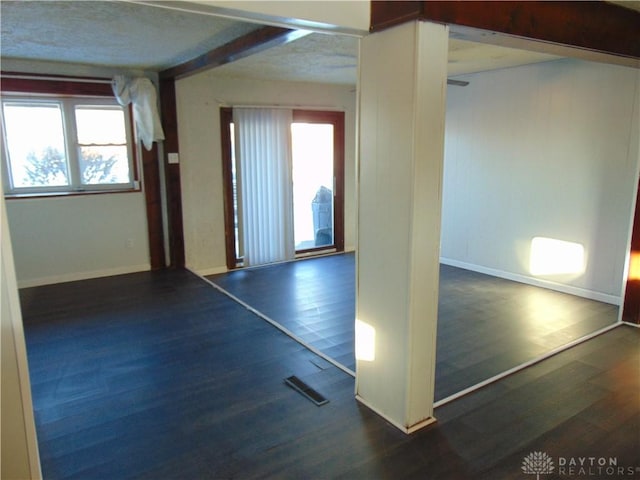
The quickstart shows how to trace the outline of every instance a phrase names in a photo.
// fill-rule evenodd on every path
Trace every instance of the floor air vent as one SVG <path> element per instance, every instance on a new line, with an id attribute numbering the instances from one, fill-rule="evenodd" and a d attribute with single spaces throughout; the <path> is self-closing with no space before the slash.
<path id="1" fill-rule="evenodd" d="M 296 376 L 290 376 L 284 380 L 285 384 L 286 384 L 300 393 L 306 397 L 318 406 L 321 406 L 330 402 L 325 397 Z"/>

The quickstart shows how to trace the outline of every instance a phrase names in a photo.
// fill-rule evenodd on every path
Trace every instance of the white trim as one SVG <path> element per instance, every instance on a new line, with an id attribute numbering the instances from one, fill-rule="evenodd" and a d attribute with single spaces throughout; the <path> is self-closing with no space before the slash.
<path id="1" fill-rule="evenodd" d="M 404 426 L 397 423 L 386 415 L 381 412 L 365 400 L 360 395 L 356 394 L 355 396 L 356 400 L 375 413 L 386 421 L 406 434 L 410 434 L 418 430 L 436 422 L 436 419 L 433 417 L 429 417 L 413 425 L 409 426 Z"/>
<path id="2" fill-rule="evenodd" d="M 307 343 L 300 337 L 281 325 L 276 321 L 248 304 L 237 297 L 217 284 L 194 271 L 186 268 L 188 270 L 192 273 L 197 276 L 220 292 L 236 302 L 255 315 L 264 320 L 312 352 L 338 368 L 349 375 L 355 378 L 355 372 L 338 362 L 315 347 Z"/>
<path id="3" fill-rule="evenodd" d="M 344 251 L 337 251 L 332 248 L 327 250 L 312 252 L 308 254 L 297 255 L 296 258 L 279 261 L 256 265 L 246 266 L 241 266 L 231 271 L 242 270 L 246 270 L 259 269 L 276 265 L 280 265 L 282 264 L 310 260 L 332 256 L 342 255 L 348 252 Z"/>
<path id="4" fill-rule="evenodd" d="M 517 282 L 573 295 L 606 303 L 618 306 L 621 306 L 621 298 L 615 295 L 607 294 L 547 280 L 535 278 L 519 274 L 504 271 L 448 258 L 441 257 L 439 261 L 443 264 L 493 276 Z"/>
<path id="5" fill-rule="evenodd" d="M 214 267 L 203 269 L 197 269 L 187 266 L 186 268 L 190 271 L 194 273 L 199 276 L 204 277 L 208 275 L 215 275 L 230 272 L 226 266 L 220 267 Z"/>
<path id="6" fill-rule="evenodd" d="M 298 260 L 316 257 L 321 256 L 325 256 L 334 254 L 339 253 L 345 253 L 343 252 L 339 252 L 335 247 L 331 247 L 323 250 L 315 250 L 307 252 L 300 253 L 296 253 L 294 260 Z"/>
<path id="7" fill-rule="evenodd" d="M 472 393 L 488 385 L 536 364 L 566 350 L 593 338 L 614 329 L 621 325 L 621 323 L 616 323 L 599 330 L 556 348 L 543 355 L 537 357 L 496 375 L 488 379 L 447 397 L 434 403 L 434 408 L 442 406 L 468 394 Z"/>
<path id="8" fill-rule="evenodd" d="M 629 322 L 623 321 L 625 322 L 621 322 L 622 324 L 635 328 L 640 328 L 640 324 L 634 324 Z"/>
<path id="9" fill-rule="evenodd" d="M 18 288 L 27 288 L 46 285 L 98 278 L 152 270 L 149 263 L 145 264 L 119 267 L 95 271 L 76 272 L 65 274 L 37 278 L 18 281 Z"/>
<path id="10" fill-rule="evenodd" d="M 346 250 L 341 252 L 335 250 L 335 247 L 324 251 L 317 251 L 301 254 L 292 259 L 260 265 L 256 265 L 247 267 L 239 267 L 233 270 L 229 270 L 226 266 L 222 266 L 206 268 L 201 269 L 193 267 L 187 265 L 185 268 L 199 276 L 204 277 L 211 275 L 216 275 L 238 270 L 248 270 L 261 268 L 286 263 L 288 263 L 310 259 L 319 258 L 330 256 L 338 255 L 346 253 L 351 253 Z"/>

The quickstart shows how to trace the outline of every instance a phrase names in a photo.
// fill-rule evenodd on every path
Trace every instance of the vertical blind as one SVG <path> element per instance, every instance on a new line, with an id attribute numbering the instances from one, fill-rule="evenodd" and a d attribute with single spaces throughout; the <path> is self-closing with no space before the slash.
<path id="1" fill-rule="evenodd" d="M 293 206 L 291 136 L 292 110 L 283 109 L 252 108 L 233 108 L 233 120 L 235 127 L 235 151 L 238 168 L 239 193 L 244 251 L 244 266 L 250 266 L 293 259 L 295 255 L 293 215 Z"/>

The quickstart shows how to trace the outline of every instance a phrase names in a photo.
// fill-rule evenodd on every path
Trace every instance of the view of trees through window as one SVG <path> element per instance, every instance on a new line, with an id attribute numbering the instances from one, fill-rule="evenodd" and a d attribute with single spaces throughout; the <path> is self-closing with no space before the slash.
<path id="1" fill-rule="evenodd" d="M 27 155 L 24 170 L 24 177 L 19 180 L 20 185 L 36 187 L 40 186 L 69 185 L 66 156 L 52 146 L 48 146 L 39 154 L 32 150 Z M 123 152 L 118 152 L 106 157 L 99 152 L 88 148 L 81 148 L 81 175 L 83 184 L 120 183 L 118 174 L 114 168 L 118 162 Z"/>
<path id="2" fill-rule="evenodd" d="M 68 179 L 67 164 L 65 155 L 53 146 L 46 146 L 39 155 L 32 149 L 27 155 L 23 171 L 24 175 L 17 183 L 22 186 L 67 185 Z"/>
<path id="3" fill-rule="evenodd" d="M 10 180 L 9 190 L 18 191 L 23 188 L 33 192 L 43 188 L 49 190 L 84 190 L 103 185 L 132 185 L 132 175 L 129 142 L 125 112 L 121 106 L 110 104 L 81 103 L 77 100 L 43 101 L 9 99 L 2 102 L 8 176 Z"/>

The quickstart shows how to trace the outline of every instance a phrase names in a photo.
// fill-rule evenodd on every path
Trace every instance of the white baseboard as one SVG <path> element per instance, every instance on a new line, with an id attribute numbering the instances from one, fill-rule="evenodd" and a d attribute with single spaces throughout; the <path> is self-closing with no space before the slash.
<path id="1" fill-rule="evenodd" d="M 431 424 L 436 422 L 436 419 L 434 417 L 430 417 L 410 426 L 404 426 L 396 422 L 378 410 L 370 404 L 358 394 L 355 395 L 356 400 L 381 417 L 386 421 L 406 434 L 410 434 L 414 432 Z"/>
<path id="2" fill-rule="evenodd" d="M 113 268 L 95 271 L 77 272 L 51 276 L 22 280 L 18 279 L 18 288 L 27 288 L 60 283 L 97 278 L 147 271 L 151 269 L 150 263 L 149 264 L 133 265 Z"/>
<path id="3" fill-rule="evenodd" d="M 229 271 L 226 266 L 222 267 L 215 267 L 204 269 L 196 269 L 192 267 L 188 266 L 186 268 L 200 276 L 204 277 L 210 275 L 214 275 L 223 273 L 227 273 Z"/>
<path id="4" fill-rule="evenodd" d="M 260 268 L 275 265 L 282 263 L 286 263 L 303 260 L 317 258 L 324 256 L 339 255 L 343 253 L 347 253 L 349 251 L 355 251 L 355 247 L 351 250 L 344 249 L 346 250 L 343 252 L 336 252 L 335 249 L 324 253 L 312 252 L 312 253 L 300 255 L 293 259 L 287 260 L 266 264 L 247 267 L 242 267 L 246 269 L 255 268 Z M 225 266 L 213 267 L 200 269 L 186 264 L 186 268 L 196 274 L 203 277 L 225 273 L 231 271 Z"/>
<path id="5" fill-rule="evenodd" d="M 621 306 L 621 297 L 603 293 L 542 279 L 527 276 L 495 269 L 479 265 L 464 262 L 452 259 L 441 257 L 439 261 L 443 264 L 493 276 L 530 285 L 544 288 L 598 301 L 618 306 Z"/>

